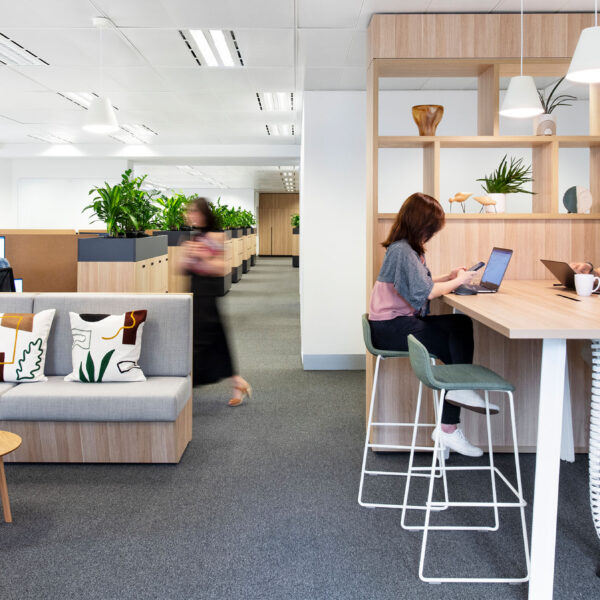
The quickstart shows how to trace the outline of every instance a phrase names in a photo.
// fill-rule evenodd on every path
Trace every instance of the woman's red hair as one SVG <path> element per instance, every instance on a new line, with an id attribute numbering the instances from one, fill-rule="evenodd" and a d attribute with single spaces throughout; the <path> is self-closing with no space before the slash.
<path id="1" fill-rule="evenodd" d="M 399 211 L 395 221 L 386 240 L 381 244 L 386 248 L 393 243 L 399 240 L 406 239 L 410 245 L 419 255 L 423 255 L 425 251 L 424 244 L 443 228 L 445 223 L 445 213 L 439 202 L 431 196 L 421 193 L 414 193 L 406 199 Z"/>

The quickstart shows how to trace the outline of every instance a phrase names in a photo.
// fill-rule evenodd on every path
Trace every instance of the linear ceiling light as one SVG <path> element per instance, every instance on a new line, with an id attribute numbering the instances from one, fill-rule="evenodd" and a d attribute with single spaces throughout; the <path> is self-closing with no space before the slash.
<path id="1" fill-rule="evenodd" d="M 581 33 L 566 76 L 568 80 L 579 83 L 600 83 L 600 27 L 598 27 L 598 0 L 595 0 L 594 21 L 594 27 L 584 28 Z"/>
<path id="2" fill-rule="evenodd" d="M 37 65 L 49 65 L 49 63 L 45 61 L 10 38 L 0 32 L 0 62 L 5 64 L 18 66 Z"/>
<path id="3" fill-rule="evenodd" d="M 208 66 L 213 67 L 220 66 L 211 47 L 208 42 L 207 38 L 202 30 L 190 30 L 190 34 L 191 34 L 195 42 L 203 57 L 205 62 Z"/>
<path id="4" fill-rule="evenodd" d="M 96 94 L 88 92 L 58 92 L 58 94 L 64 97 L 83 108 L 87 109 L 94 99 L 98 97 Z"/>
<path id="5" fill-rule="evenodd" d="M 234 67 L 234 60 L 222 30 L 212 30 L 211 28 L 210 33 L 218 53 L 224 66 L 230 67 Z"/>
<path id="6" fill-rule="evenodd" d="M 520 28 L 521 32 L 520 75 L 511 78 L 508 88 L 503 101 L 502 107 L 499 112 L 503 116 L 515 118 L 529 118 L 543 113 L 544 110 L 541 104 L 535 83 L 531 76 L 523 76 L 523 0 L 521 0 Z"/>
<path id="7" fill-rule="evenodd" d="M 259 104 L 259 109 L 267 111 L 293 111 L 293 105 L 292 94 L 287 92 L 263 92 L 261 93 L 257 93 Z"/>
<path id="8" fill-rule="evenodd" d="M 65 138 L 48 133 L 43 133 L 41 134 L 28 134 L 28 137 L 47 143 L 54 144 L 69 144 L 73 143 Z"/>

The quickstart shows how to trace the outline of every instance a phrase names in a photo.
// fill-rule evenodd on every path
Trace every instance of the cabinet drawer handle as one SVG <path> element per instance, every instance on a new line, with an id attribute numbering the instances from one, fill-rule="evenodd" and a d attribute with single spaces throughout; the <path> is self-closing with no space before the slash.
<path id="1" fill-rule="evenodd" d="M 145 263 L 143 266 L 142 264 L 142 268 L 146 268 L 146 267 Z"/>
<path id="2" fill-rule="evenodd" d="M 154 264 L 154 262 L 149 263 L 151 264 L 152 267 Z"/>

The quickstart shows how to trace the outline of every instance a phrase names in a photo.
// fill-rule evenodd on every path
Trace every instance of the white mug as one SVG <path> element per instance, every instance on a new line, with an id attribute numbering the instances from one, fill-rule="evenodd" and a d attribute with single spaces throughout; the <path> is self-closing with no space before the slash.
<path id="1" fill-rule="evenodd" d="M 600 277 L 595 276 L 591 274 L 574 274 L 576 291 L 579 296 L 589 296 L 600 288 Z M 597 279 L 595 287 L 593 286 Z"/>

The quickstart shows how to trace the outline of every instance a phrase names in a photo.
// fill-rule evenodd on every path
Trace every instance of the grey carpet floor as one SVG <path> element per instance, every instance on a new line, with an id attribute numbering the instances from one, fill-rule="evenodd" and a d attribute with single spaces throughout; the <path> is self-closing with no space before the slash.
<path id="1" fill-rule="evenodd" d="M 228 389 L 224 383 L 194 390 L 194 436 L 179 465 L 6 465 L 14 522 L 11 526 L 0 522 L 0 599 L 299 599 L 526 599 L 527 586 L 458 584 L 435 586 L 419 582 L 417 574 L 421 534 L 402 530 L 398 511 L 359 508 L 356 499 L 361 459 L 364 411 L 364 372 L 303 372 L 300 360 L 298 270 L 290 267 L 291 260 L 262 258 L 223 301 L 242 374 L 254 385 L 255 397 L 237 409 L 227 407 Z M 575 463 L 562 465 L 555 591 L 555 599 L 600 599 L 600 580 L 594 573 L 600 550 L 589 512 L 586 457 L 579 457 Z M 518 575 L 523 567 L 516 510 L 501 510 L 501 530 L 496 533 L 435 533 L 431 545 L 431 573 Z M 455 495 L 488 494 L 486 482 L 474 475 L 451 482 Z M 367 488 L 367 498 L 394 498 L 398 493 L 398 481 L 377 477 Z M 535 458 L 529 454 L 521 457 L 526 497 L 531 500 Z M 371 458 L 380 468 L 394 468 L 406 457 L 389 455 Z M 489 522 L 490 511 L 468 515 L 479 522 Z M 442 517 L 456 523 L 465 515 L 453 512 Z M 498 455 L 498 462 L 510 473 L 510 460 Z"/>

